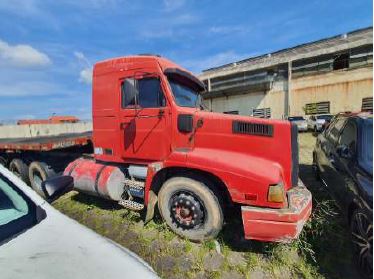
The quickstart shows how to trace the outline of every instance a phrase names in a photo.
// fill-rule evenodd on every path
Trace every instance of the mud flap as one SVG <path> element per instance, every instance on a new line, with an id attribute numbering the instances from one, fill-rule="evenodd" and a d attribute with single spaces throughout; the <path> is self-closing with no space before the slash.
<path id="1" fill-rule="evenodd" d="M 153 219 L 154 215 L 155 205 L 156 205 L 158 200 L 158 196 L 151 190 L 149 192 L 149 199 L 148 203 L 144 220 L 144 223 L 148 223 L 149 221 Z"/>

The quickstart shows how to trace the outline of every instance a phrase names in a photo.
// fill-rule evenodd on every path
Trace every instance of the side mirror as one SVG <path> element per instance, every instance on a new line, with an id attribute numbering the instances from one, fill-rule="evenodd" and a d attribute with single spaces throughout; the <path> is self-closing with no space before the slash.
<path id="1" fill-rule="evenodd" d="M 178 115 L 178 124 L 177 122 L 179 132 L 184 133 L 189 133 L 193 131 L 193 116 L 190 114 L 182 114 Z"/>
<path id="2" fill-rule="evenodd" d="M 74 183 L 73 177 L 69 176 L 58 176 L 46 180 L 42 182 L 41 187 L 46 199 L 48 202 L 52 202 L 64 194 L 71 191 L 73 188 L 73 181 Z"/>
<path id="3" fill-rule="evenodd" d="M 342 158 L 346 159 L 350 159 L 352 158 L 352 154 L 348 146 L 344 145 L 339 145 L 336 150 L 337 154 Z"/>

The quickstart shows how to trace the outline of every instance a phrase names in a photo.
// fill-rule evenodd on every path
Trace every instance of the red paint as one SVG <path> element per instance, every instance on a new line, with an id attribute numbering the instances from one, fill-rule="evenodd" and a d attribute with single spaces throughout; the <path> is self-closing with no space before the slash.
<path id="1" fill-rule="evenodd" d="M 266 230 L 268 230 L 268 239 L 275 239 L 273 235 L 279 229 L 278 236 L 290 230 L 286 225 L 304 221 L 310 216 L 310 211 L 302 211 L 306 214 L 291 214 L 295 220 L 289 223 L 285 222 L 274 216 L 278 210 L 287 211 L 291 201 L 281 203 L 269 202 L 267 196 L 269 185 L 283 183 L 286 192 L 292 188 L 292 169 L 291 146 L 291 127 L 289 121 L 268 120 L 242 116 L 213 113 L 194 108 L 181 107 L 176 104 L 164 71 L 169 68 L 175 68 L 186 71 L 179 66 L 163 58 L 151 56 L 135 56 L 112 59 L 97 63 L 94 67 L 93 76 L 93 140 L 95 148 L 102 151 L 94 155 L 96 159 L 107 163 L 136 164 L 148 166 L 148 173 L 145 186 L 145 204 L 147 204 L 154 175 L 163 168 L 177 167 L 207 172 L 219 178 L 225 185 L 233 202 L 243 205 L 249 205 L 253 208 L 272 208 L 276 211 L 265 211 L 260 214 L 262 219 L 258 220 L 251 210 L 242 214 L 245 228 L 251 232 L 246 237 L 266 240 Z M 121 108 L 121 84 L 126 77 L 138 79 L 149 75 L 159 78 L 162 91 L 166 100 L 166 106 L 162 108 Z M 274 126 L 272 137 L 263 136 L 233 133 L 233 120 Z M 176 126 L 179 114 L 189 114 L 193 116 L 194 127 L 198 121 L 204 123 L 192 133 L 181 133 Z M 250 224 L 261 223 L 256 225 L 262 233 L 253 231 Z M 294 232 L 291 237 L 298 234 Z"/>
<path id="2" fill-rule="evenodd" d="M 247 206 L 242 207 L 242 216 L 245 235 L 246 239 L 254 239 L 264 241 L 283 242 L 287 242 L 298 237 L 304 224 L 308 219 L 311 213 L 312 207 L 312 198 L 310 192 L 305 189 L 305 187 L 295 187 L 294 189 L 290 190 L 288 195 L 289 205 L 286 209 L 276 209 L 262 208 Z"/>

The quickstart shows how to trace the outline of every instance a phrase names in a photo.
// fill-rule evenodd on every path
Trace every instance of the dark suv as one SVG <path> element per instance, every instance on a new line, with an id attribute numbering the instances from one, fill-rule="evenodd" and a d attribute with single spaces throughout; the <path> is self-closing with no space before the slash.
<path id="1" fill-rule="evenodd" d="M 363 275 L 369 278 L 372 277 L 373 256 L 373 216 L 372 214 L 373 192 L 373 123 L 372 114 L 352 114 L 340 115 L 333 120 L 323 133 L 318 136 L 313 154 L 313 165 L 316 171 L 317 176 L 327 188 L 338 204 L 346 215 L 350 225 L 353 246 L 358 266 Z"/>

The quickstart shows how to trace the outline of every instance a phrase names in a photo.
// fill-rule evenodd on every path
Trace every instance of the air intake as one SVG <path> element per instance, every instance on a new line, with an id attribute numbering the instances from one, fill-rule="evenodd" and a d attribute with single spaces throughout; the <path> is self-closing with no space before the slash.
<path id="1" fill-rule="evenodd" d="M 232 127 L 233 133 L 254 135 L 272 137 L 273 135 L 273 127 L 272 125 L 264 124 L 253 123 L 238 121 L 233 121 Z"/>

